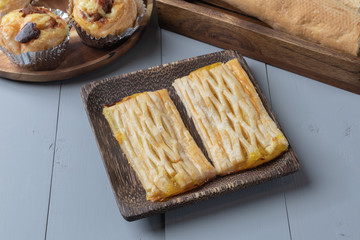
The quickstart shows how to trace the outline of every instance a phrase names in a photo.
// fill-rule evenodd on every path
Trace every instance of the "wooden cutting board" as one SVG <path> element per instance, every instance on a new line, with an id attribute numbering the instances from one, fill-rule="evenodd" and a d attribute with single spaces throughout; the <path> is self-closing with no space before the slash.
<path id="1" fill-rule="evenodd" d="M 190 2 L 179 0 L 156 0 L 156 3 L 160 26 L 165 29 L 220 47 L 226 49 L 234 49 L 246 56 L 301 75 L 347 90 L 355 93 L 360 94 L 360 57 L 353 56 L 331 49 L 321 46 L 282 32 L 274 30 L 258 20 L 241 14 L 234 11 L 219 7 L 212 4 L 194 1 Z"/>

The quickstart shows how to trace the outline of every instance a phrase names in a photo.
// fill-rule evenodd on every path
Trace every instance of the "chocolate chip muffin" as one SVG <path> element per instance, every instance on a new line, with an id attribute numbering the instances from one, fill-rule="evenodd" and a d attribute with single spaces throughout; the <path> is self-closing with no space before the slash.
<path id="1" fill-rule="evenodd" d="M 13 10 L 21 8 L 28 6 L 31 2 L 33 0 L 0 0 L 0 15 L 4 14 Z"/>
<path id="2" fill-rule="evenodd" d="M 0 43 L 6 50 L 18 55 L 25 52 L 34 52 L 52 48 L 62 43 L 65 39 L 69 31 L 67 23 L 62 19 L 47 9 L 38 7 L 31 6 L 26 8 L 10 12 L 1 19 L 0 24 Z"/>
<path id="3" fill-rule="evenodd" d="M 98 47 L 102 48 L 102 44 L 96 44 L 100 41 L 95 42 L 89 41 L 89 38 L 96 40 L 107 38 L 107 42 L 113 42 L 109 36 L 117 36 L 121 34 L 126 30 L 135 26 L 138 13 L 137 0 L 70 0 L 69 13 L 80 36 L 87 45 Z"/>
<path id="4" fill-rule="evenodd" d="M 0 22 L 0 46 L 4 53 L 8 55 L 11 54 L 16 56 L 20 56 L 23 54 L 33 52 L 40 52 L 45 51 L 44 54 L 49 55 L 51 50 L 58 47 L 63 44 L 68 37 L 69 29 L 67 22 L 63 19 L 46 8 L 30 6 L 25 8 L 12 11 L 5 15 Z M 36 62 L 45 61 L 48 59 L 41 59 L 45 57 L 38 54 L 37 57 Z M 50 55 L 52 59 L 56 56 Z M 60 49 L 55 50 L 59 53 Z M 32 59 L 33 63 L 36 59 Z"/>

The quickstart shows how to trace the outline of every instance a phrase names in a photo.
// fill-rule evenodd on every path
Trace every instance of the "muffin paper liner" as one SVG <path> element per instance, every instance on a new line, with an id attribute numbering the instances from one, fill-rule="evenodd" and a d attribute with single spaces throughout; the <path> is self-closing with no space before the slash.
<path id="1" fill-rule="evenodd" d="M 74 1 L 70 0 L 68 10 L 70 20 L 84 44 L 91 47 L 96 48 L 109 48 L 113 46 L 121 43 L 134 33 L 136 32 L 140 25 L 138 24 L 146 12 L 146 6 L 142 0 L 134 0 L 137 6 L 137 10 L 138 16 L 136 20 L 135 26 L 127 29 L 119 35 L 114 35 L 110 34 L 105 37 L 97 38 L 93 36 L 89 33 L 82 29 L 80 25 L 75 21 L 72 15 L 73 11 L 73 2 Z"/>
<path id="2" fill-rule="evenodd" d="M 69 24 L 69 32 L 67 36 L 63 42 L 57 46 L 50 49 L 46 49 L 41 51 L 21 53 L 20 55 L 13 54 L 5 49 L 4 47 L 0 46 L 0 50 L 11 60 L 16 64 L 21 67 L 26 68 L 30 70 L 49 70 L 57 68 L 61 64 L 65 57 L 68 44 L 69 45 L 71 24 Z M 63 19 L 68 23 L 68 14 L 58 9 L 52 9 L 48 8 L 49 10 Z"/>

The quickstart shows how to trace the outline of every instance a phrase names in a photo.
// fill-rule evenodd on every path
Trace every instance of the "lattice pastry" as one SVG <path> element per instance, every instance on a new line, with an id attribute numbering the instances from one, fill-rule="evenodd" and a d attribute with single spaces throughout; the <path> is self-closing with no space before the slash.
<path id="1" fill-rule="evenodd" d="M 254 167 L 273 159 L 287 149 L 288 143 L 282 132 L 278 128 L 265 109 L 255 89 L 247 75 L 237 60 L 233 59 L 225 64 L 218 63 L 196 70 L 189 75 L 175 80 L 173 85 L 185 106 L 188 114 L 192 119 L 208 153 L 209 157 L 216 168 L 217 174 L 222 175 Z"/>
<path id="2" fill-rule="evenodd" d="M 135 171 L 146 192 L 147 199 L 153 201 L 162 200 L 173 195 L 186 191 L 204 183 L 215 176 L 216 172 L 214 168 L 207 160 L 184 125 L 180 116 L 174 104 L 168 94 L 167 90 L 163 89 L 155 92 L 146 92 L 128 97 L 115 105 L 104 108 L 103 113 L 110 125 L 113 134 L 119 143 L 129 162 Z"/>

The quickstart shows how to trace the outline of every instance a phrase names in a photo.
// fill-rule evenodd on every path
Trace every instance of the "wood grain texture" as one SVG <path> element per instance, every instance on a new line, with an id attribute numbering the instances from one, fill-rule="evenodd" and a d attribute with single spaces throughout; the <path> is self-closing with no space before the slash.
<path id="1" fill-rule="evenodd" d="M 139 39 L 145 27 L 149 22 L 153 9 L 153 0 L 143 0 L 147 8 L 145 15 L 141 20 L 139 29 L 129 38 L 126 39 L 119 45 L 109 49 L 94 49 L 83 44 L 74 27 L 71 29 L 69 47 L 65 59 L 61 65 L 54 70 L 46 71 L 32 71 L 21 68 L 13 64 L 0 50 L 0 77 L 6 78 L 14 80 L 34 82 L 44 82 L 60 80 L 71 78 L 91 71 L 100 68 L 121 56 L 134 46 Z M 36 5 L 59 9 L 66 11 L 68 4 L 68 0 L 39 0 Z"/>
<path id="2" fill-rule="evenodd" d="M 85 108 L 99 147 L 120 211 L 125 219 L 131 221 L 185 205 L 214 197 L 238 189 L 248 187 L 274 178 L 283 176 L 295 171 L 300 167 L 294 152 L 290 146 L 288 151 L 275 160 L 258 168 L 219 178 L 189 192 L 171 198 L 167 201 L 154 203 L 146 200 L 144 191 L 134 172 L 129 165 L 125 156 L 116 140 L 112 135 L 111 131 L 102 113 L 103 106 L 117 101 L 132 94 L 147 91 L 152 91 L 164 88 L 168 89 L 169 93 L 175 104 L 186 126 L 201 149 L 206 152 L 196 131 L 193 123 L 186 115 L 185 109 L 171 85 L 176 78 L 187 75 L 192 71 L 215 62 L 224 62 L 234 58 L 238 59 L 248 74 L 255 86 L 265 107 L 274 120 L 275 119 L 265 98 L 261 93 L 244 59 L 236 51 L 224 51 L 151 68 L 132 73 L 87 84 L 82 87 L 81 93 Z"/>
<path id="3" fill-rule="evenodd" d="M 360 59 L 356 57 L 312 43 L 302 39 L 272 29 L 257 20 L 234 12 L 210 5 L 198 2 L 189 2 L 178 0 L 157 0 L 156 3 L 159 19 L 160 26 L 164 28 L 184 35 L 225 49 L 233 49 L 248 57 L 256 59 L 284 69 L 355 93 L 360 94 Z"/>
<path id="4" fill-rule="evenodd" d="M 301 164 L 301 170 L 289 177 L 295 188 L 286 191 L 287 207 L 292 240 L 313 239 L 326 239 L 330 240 L 349 239 L 355 240 L 360 238 L 360 210 L 359 206 L 360 198 L 360 177 L 359 173 L 360 165 L 359 157 L 360 153 L 360 110 L 359 106 L 360 96 L 328 86 L 294 74 L 289 73 L 281 69 L 270 66 L 268 70 L 268 74 L 274 111 L 283 128 L 297 153 Z"/>
<path id="5" fill-rule="evenodd" d="M 0 122 L 0 232 L 0 239 L 44 239 L 47 217 L 52 164 L 54 151 L 54 144 L 56 133 L 56 125 L 60 83 L 42 84 L 42 83 L 30 85 L 12 81 L 7 81 L 0 78 L 0 109 L 1 113 Z"/>

